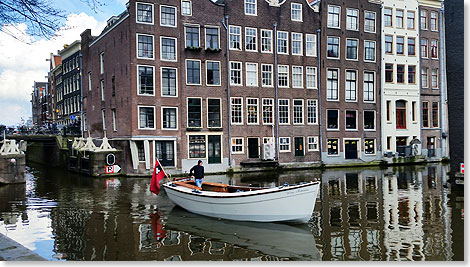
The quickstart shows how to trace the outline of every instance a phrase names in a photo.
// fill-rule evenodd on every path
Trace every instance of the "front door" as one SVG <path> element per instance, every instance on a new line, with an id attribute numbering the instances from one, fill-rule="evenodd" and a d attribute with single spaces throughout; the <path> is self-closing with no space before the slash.
<path id="1" fill-rule="evenodd" d="M 208 138 L 208 163 L 211 164 L 220 164 L 221 162 L 221 136 L 219 135 L 209 135 Z"/>
<path id="2" fill-rule="evenodd" d="M 345 159 L 356 159 L 358 158 L 357 145 L 358 141 L 356 140 L 345 140 Z"/>
<path id="3" fill-rule="evenodd" d="M 248 138 L 248 154 L 249 158 L 259 158 L 259 149 L 258 138 Z"/>
<path id="4" fill-rule="evenodd" d="M 295 152 L 295 156 L 304 156 L 304 152 L 303 137 L 294 137 Z"/>
<path id="5" fill-rule="evenodd" d="M 159 161 L 162 165 L 163 166 L 175 166 L 174 151 L 174 142 L 172 141 L 156 141 L 155 144 L 156 155 Z"/>

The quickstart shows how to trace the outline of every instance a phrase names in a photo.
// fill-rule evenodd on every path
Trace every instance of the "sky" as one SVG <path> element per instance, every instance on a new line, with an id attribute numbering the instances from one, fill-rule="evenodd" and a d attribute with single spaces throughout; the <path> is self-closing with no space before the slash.
<path id="1" fill-rule="evenodd" d="M 5 26 L 7 30 L 18 33 L 22 40 L 16 39 L 0 31 L 0 125 L 18 125 L 23 117 L 26 122 L 31 116 L 31 95 L 34 82 L 46 82 L 50 64 L 46 59 L 50 58 L 50 53 L 57 54 L 57 51 L 63 49 L 64 44 L 68 44 L 80 39 L 80 34 L 86 29 L 91 29 L 93 35 L 98 35 L 102 31 L 106 24 L 107 19 L 114 15 L 118 15 L 124 11 L 127 0 L 105 0 L 106 6 L 102 7 L 96 12 L 94 11 L 83 2 L 75 0 L 51 0 L 54 6 L 59 7 L 67 13 L 67 18 L 63 21 L 66 26 L 56 31 L 57 36 L 49 40 L 45 39 L 36 39 L 26 34 L 27 24 L 20 24 L 16 25 L 16 29 L 10 25 L 1 25 L 3 31 Z"/>

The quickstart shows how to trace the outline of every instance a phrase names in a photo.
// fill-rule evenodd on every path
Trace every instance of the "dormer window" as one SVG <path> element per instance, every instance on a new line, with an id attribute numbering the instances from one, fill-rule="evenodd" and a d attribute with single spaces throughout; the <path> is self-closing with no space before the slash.
<path id="1" fill-rule="evenodd" d="M 251 15 L 256 16 L 257 14 L 257 0 L 244 0 L 245 2 L 245 15 Z"/>
<path id="2" fill-rule="evenodd" d="M 192 14 L 192 4 L 190 0 L 182 0 L 181 10 L 181 14 L 184 16 L 191 16 Z"/>
<path id="3" fill-rule="evenodd" d="M 291 20 L 294 21 L 302 21 L 302 5 L 298 3 L 291 3 Z"/>

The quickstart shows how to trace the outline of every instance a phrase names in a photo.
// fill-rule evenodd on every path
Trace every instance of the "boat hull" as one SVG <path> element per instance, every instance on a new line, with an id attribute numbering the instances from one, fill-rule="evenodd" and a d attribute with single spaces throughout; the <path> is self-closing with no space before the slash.
<path id="1" fill-rule="evenodd" d="M 305 223 L 309 221 L 312 215 L 319 188 L 319 182 L 311 182 L 306 184 L 284 187 L 272 188 L 246 192 L 234 193 L 222 193 L 202 191 L 201 193 L 195 193 L 190 189 L 179 186 L 174 187 L 169 185 L 172 183 L 163 184 L 169 199 L 177 205 L 191 212 L 207 216 L 231 220 L 242 221 L 269 222 L 294 222 Z"/>

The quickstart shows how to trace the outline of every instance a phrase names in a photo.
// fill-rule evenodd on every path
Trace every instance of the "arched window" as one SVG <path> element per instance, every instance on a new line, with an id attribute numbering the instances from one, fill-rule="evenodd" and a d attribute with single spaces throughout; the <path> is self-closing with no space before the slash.
<path id="1" fill-rule="evenodd" d="M 397 102 L 396 100 L 396 129 L 406 129 L 406 101 L 402 100 L 398 100 Z"/>

